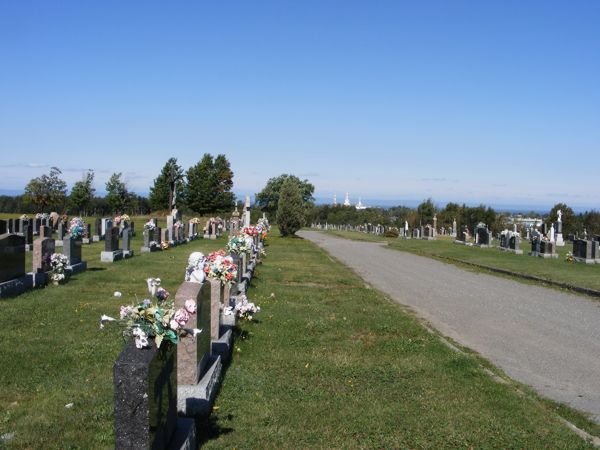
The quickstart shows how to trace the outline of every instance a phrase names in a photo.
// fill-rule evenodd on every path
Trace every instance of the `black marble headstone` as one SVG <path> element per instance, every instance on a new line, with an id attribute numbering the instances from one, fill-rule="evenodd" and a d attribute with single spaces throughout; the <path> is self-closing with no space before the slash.
<path id="1" fill-rule="evenodd" d="M 25 237 L 15 234 L 5 234 L 0 236 L 0 282 L 6 281 L 23 276 L 25 273 Z"/>
<path id="2" fill-rule="evenodd" d="M 136 349 L 133 339 L 129 341 L 114 364 L 114 411 L 115 449 L 167 449 L 175 431 L 177 418 L 176 350 L 174 345 L 164 342 L 160 349 L 156 349 L 153 339 L 149 339 L 151 348 Z"/>
<path id="3" fill-rule="evenodd" d="M 8 233 L 8 224 L 6 220 L 0 220 L 0 235 Z"/>
<path id="4" fill-rule="evenodd" d="M 113 252 L 119 250 L 119 227 L 112 226 L 112 222 L 107 222 L 106 228 L 105 245 L 105 251 L 109 252 Z"/>

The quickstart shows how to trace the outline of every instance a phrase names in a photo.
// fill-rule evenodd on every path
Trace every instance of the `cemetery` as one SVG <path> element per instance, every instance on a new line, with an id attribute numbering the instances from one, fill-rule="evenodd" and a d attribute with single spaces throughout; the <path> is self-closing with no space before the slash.
<path id="1" fill-rule="evenodd" d="M 34 2 L 0 2 L 2 56 L 0 162 L 0 450 L 59 449 L 175 450 L 238 449 L 600 449 L 600 188 L 597 181 L 600 3 L 459 2 L 165 2 Z"/>

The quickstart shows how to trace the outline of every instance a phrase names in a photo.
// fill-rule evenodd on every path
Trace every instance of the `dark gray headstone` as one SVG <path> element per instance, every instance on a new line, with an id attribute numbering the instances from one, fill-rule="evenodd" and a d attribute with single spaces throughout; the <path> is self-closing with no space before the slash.
<path id="1" fill-rule="evenodd" d="M 71 266 L 80 263 L 82 260 L 82 238 L 74 239 L 68 236 L 63 239 L 63 254 L 67 257 Z"/>
<path id="2" fill-rule="evenodd" d="M 101 218 L 97 218 L 95 219 L 94 228 L 94 235 L 101 236 L 102 234 L 102 220 Z"/>
<path id="3" fill-rule="evenodd" d="M 58 224 L 58 240 L 63 240 L 65 236 L 65 231 L 66 233 L 64 222 L 62 221 L 61 220 Z"/>
<path id="4" fill-rule="evenodd" d="M 25 238 L 22 236 L 14 234 L 5 234 L 0 236 L 0 282 L 7 281 L 25 275 Z"/>
<path id="5" fill-rule="evenodd" d="M 8 233 L 8 222 L 5 220 L 0 220 L 0 235 Z"/>
<path id="6" fill-rule="evenodd" d="M 105 247 L 105 252 L 113 252 L 119 249 L 119 228 L 112 225 L 112 221 L 108 221 L 106 224 Z"/>
<path id="7" fill-rule="evenodd" d="M 123 251 L 130 251 L 131 230 L 129 228 L 126 223 L 122 231 L 122 247 L 121 247 Z"/>
<path id="8" fill-rule="evenodd" d="M 32 244 L 33 240 L 33 227 L 30 223 L 26 222 L 24 222 L 22 233 L 25 238 L 25 245 L 27 246 Z"/>
<path id="9" fill-rule="evenodd" d="M 153 339 L 150 340 L 152 348 L 136 349 L 133 339 L 129 341 L 114 364 L 114 410 L 115 449 L 167 449 L 174 434 L 177 422 L 177 394 L 176 353 L 175 346 L 166 342 L 157 350 Z"/>

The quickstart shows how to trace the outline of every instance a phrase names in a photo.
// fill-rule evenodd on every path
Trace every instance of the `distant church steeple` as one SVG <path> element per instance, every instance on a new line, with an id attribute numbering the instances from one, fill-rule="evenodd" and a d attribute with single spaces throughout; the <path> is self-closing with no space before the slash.
<path id="1" fill-rule="evenodd" d="M 351 206 L 349 198 L 349 194 L 347 191 L 344 202 L 344 206 Z"/>

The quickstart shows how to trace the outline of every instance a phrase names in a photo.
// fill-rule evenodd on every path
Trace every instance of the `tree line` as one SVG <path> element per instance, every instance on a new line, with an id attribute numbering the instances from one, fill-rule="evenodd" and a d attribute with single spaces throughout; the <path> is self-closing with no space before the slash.
<path id="1" fill-rule="evenodd" d="M 210 214 L 220 212 L 231 211 L 235 204 L 235 196 L 233 192 L 233 172 L 225 155 L 219 155 L 215 158 L 207 152 L 199 162 L 184 172 L 176 158 L 169 158 L 151 186 L 148 198 L 137 194 L 129 189 L 120 172 L 113 173 L 105 184 L 106 196 L 97 196 L 94 184 L 95 174 L 92 169 L 88 170 L 79 181 L 75 182 L 68 193 L 67 184 L 62 178 L 62 171 L 57 167 L 52 167 L 48 174 L 43 174 L 30 180 L 25 187 L 23 195 L 12 196 L 0 195 L 0 211 L 7 213 L 33 213 L 54 211 L 67 214 L 88 215 L 128 214 L 143 215 L 152 212 L 170 212 L 170 201 L 174 201 L 179 210 L 201 214 Z M 170 187 L 174 187 L 174 200 Z"/>
<path id="2" fill-rule="evenodd" d="M 445 227 L 449 231 L 455 219 L 458 226 L 466 225 L 472 231 L 480 221 L 485 223 L 493 233 L 497 233 L 509 227 L 510 214 L 499 212 L 486 205 L 472 206 L 451 202 L 442 207 L 436 206 L 430 197 L 422 202 L 415 208 L 400 206 L 388 208 L 369 208 L 362 210 L 356 210 L 353 206 L 333 205 L 324 205 L 312 206 L 307 215 L 307 220 L 311 222 L 329 223 L 339 225 L 345 224 L 357 226 L 367 223 L 403 228 L 406 220 L 411 227 L 429 224 L 433 224 L 433 216 L 437 216 L 437 228 Z M 585 230 L 590 234 L 600 234 L 600 212 L 592 210 L 579 214 L 575 214 L 572 208 L 563 203 L 558 203 L 546 214 L 542 215 L 541 220 L 549 226 L 558 220 L 558 210 L 562 211 L 563 232 L 565 236 L 572 233 L 582 234 Z M 540 217 L 539 213 L 528 211 L 522 215 L 530 217 Z"/>

